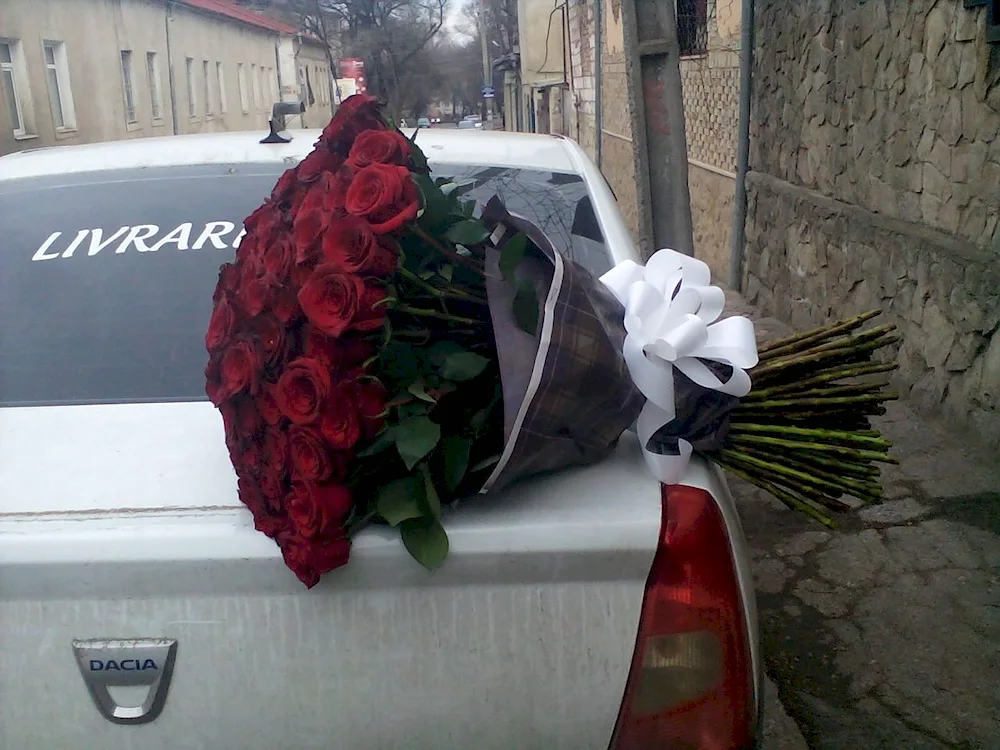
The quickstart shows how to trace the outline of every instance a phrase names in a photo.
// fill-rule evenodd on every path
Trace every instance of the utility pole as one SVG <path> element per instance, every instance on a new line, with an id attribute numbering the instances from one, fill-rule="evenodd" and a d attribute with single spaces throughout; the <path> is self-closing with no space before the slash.
<path id="1" fill-rule="evenodd" d="M 483 88 L 492 87 L 492 74 L 489 50 L 489 42 L 487 38 L 485 18 L 486 8 L 486 0 L 479 0 L 479 10 L 477 17 L 482 49 L 483 81 Z M 493 106 L 493 98 L 481 94 L 483 127 L 486 128 L 486 122 L 492 122 Z"/>

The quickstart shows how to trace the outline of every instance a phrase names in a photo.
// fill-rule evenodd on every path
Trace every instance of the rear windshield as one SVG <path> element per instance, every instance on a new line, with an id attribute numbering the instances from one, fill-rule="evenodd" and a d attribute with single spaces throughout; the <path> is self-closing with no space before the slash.
<path id="1" fill-rule="evenodd" d="M 232 259 L 242 233 L 242 221 L 268 194 L 285 165 L 243 164 L 121 170 L 0 182 L 0 405 L 204 400 L 204 337 L 219 265 Z M 481 205 L 498 194 L 510 210 L 535 222 L 571 257 L 600 275 L 611 266 L 584 183 L 578 175 L 480 166 L 433 166 L 435 175 L 453 177 L 466 184 L 463 191 Z"/>

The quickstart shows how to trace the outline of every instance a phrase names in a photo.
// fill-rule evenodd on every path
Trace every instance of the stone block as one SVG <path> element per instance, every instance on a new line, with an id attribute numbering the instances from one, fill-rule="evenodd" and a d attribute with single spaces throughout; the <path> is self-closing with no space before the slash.
<path id="1" fill-rule="evenodd" d="M 945 368 L 950 372 L 963 372 L 969 369 L 976 358 L 984 348 L 987 340 L 984 336 L 974 333 L 967 333 L 958 335 L 945 363 Z"/>
<path id="2" fill-rule="evenodd" d="M 925 196 L 932 196 L 943 202 L 951 197 L 951 183 L 933 163 L 924 163 L 922 169 L 922 188 Z"/>
<path id="3" fill-rule="evenodd" d="M 970 182 L 980 174 L 986 162 L 988 153 L 987 144 L 981 141 L 961 142 L 951 153 L 951 176 L 955 181 L 965 183 Z"/>
<path id="4" fill-rule="evenodd" d="M 948 89 L 955 88 L 958 80 L 959 72 L 959 65 L 960 59 L 955 44 L 947 43 L 944 48 L 933 65 L 935 79 L 943 88 Z"/>
<path id="5" fill-rule="evenodd" d="M 909 392 L 909 400 L 920 412 L 933 414 L 938 412 L 948 384 L 948 379 L 944 371 L 928 370 L 915 381 Z"/>
<path id="6" fill-rule="evenodd" d="M 956 82 L 956 87 L 963 88 L 974 82 L 976 72 L 978 52 L 975 44 L 964 44 L 959 47 L 959 63 Z"/>
<path id="7" fill-rule="evenodd" d="M 950 3 L 938 3 L 926 14 L 924 33 L 924 53 L 930 63 L 935 63 L 943 50 L 948 38 L 953 15 L 950 11 Z"/>
<path id="8" fill-rule="evenodd" d="M 956 336 L 955 327 L 936 302 L 930 302 L 925 306 L 920 324 L 924 335 L 922 348 L 925 360 L 930 367 L 935 368 L 942 366 L 948 357 Z"/>

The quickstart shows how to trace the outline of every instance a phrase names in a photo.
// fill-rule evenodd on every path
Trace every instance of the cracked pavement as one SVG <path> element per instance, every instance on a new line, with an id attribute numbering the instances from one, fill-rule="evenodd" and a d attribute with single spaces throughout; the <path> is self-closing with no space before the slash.
<path id="1" fill-rule="evenodd" d="M 838 529 L 833 532 L 790 510 L 756 487 L 729 477 L 753 554 L 766 666 L 785 710 L 796 722 L 806 742 L 791 737 L 788 730 L 768 733 L 765 750 L 808 747 L 817 750 L 939 750 L 944 748 L 993 750 L 1000 747 L 1000 457 L 964 444 L 962 436 L 914 413 L 904 402 L 892 402 L 878 426 L 893 444 L 901 465 L 882 468 L 886 501 L 837 518 Z M 759 317 L 728 291 L 731 311 L 753 317 L 763 340 L 788 332 L 781 322 Z"/>

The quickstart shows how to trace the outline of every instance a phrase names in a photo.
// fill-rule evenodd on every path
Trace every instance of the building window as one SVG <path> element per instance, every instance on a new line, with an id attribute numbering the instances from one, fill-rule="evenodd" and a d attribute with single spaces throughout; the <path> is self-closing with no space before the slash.
<path id="1" fill-rule="evenodd" d="M 211 90 L 209 73 L 210 69 L 210 64 L 208 60 L 204 60 L 202 65 L 203 81 L 203 92 L 205 111 L 206 118 L 211 118 L 213 112 Z"/>
<path id="2" fill-rule="evenodd" d="M 681 57 L 707 54 L 708 42 L 708 0 L 676 0 L 676 14 L 680 52 Z"/>
<path id="3" fill-rule="evenodd" d="M 12 132 L 15 137 L 22 138 L 32 135 L 29 123 L 30 97 L 27 86 L 26 71 L 20 42 L 15 40 L 0 41 L 0 84 L 9 115 Z"/>
<path id="4" fill-rule="evenodd" d="M 135 102 L 133 81 L 132 64 L 132 50 L 121 50 L 120 53 L 123 93 L 125 112 L 125 118 L 126 124 L 135 124 L 137 120 L 136 106 Z"/>
<path id="5" fill-rule="evenodd" d="M 238 63 L 237 69 L 238 77 L 238 85 L 241 108 L 243 113 L 245 114 L 249 112 L 249 108 L 248 93 L 245 67 L 243 63 Z"/>
<path id="6" fill-rule="evenodd" d="M 197 117 L 197 104 L 195 96 L 195 84 L 194 61 L 192 57 L 187 57 L 185 61 L 186 67 L 186 90 L 188 101 L 189 118 L 194 119 Z"/>
<path id="7" fill-rule="evenodd" d="M 57 131 L 75 130 L 76 126 L 75 113 L 70 84 L 65 42 L 57 41 L 44 41 L 43 46 L 43 51 L 52 117 Z"/>
<path id="8" fill-rule="evenodd" d="M 251 106 L 252 109 L 257 109 L 262 98 L 260 87 L 260 79 L 257 72 L 256 64 L 250 63 L 250 76 L 252 89 Z"/>
<path id="9" fill-rule="evenodd" d="M 225 83 L 223 63 L 220 61 L 216 61 L 216 75 L 219 106 L 219 110 L 221 114 L 225 114 L 227 111 L 227 97 Z"/>
<path id="10" fill-rule="evenodd" d="M 146 52 L 146 64 L 147 82 L 150 96 L 151 116 L 153 121 L 162 120 L 162 102 L 158 61 L 156 52 Z"/>

